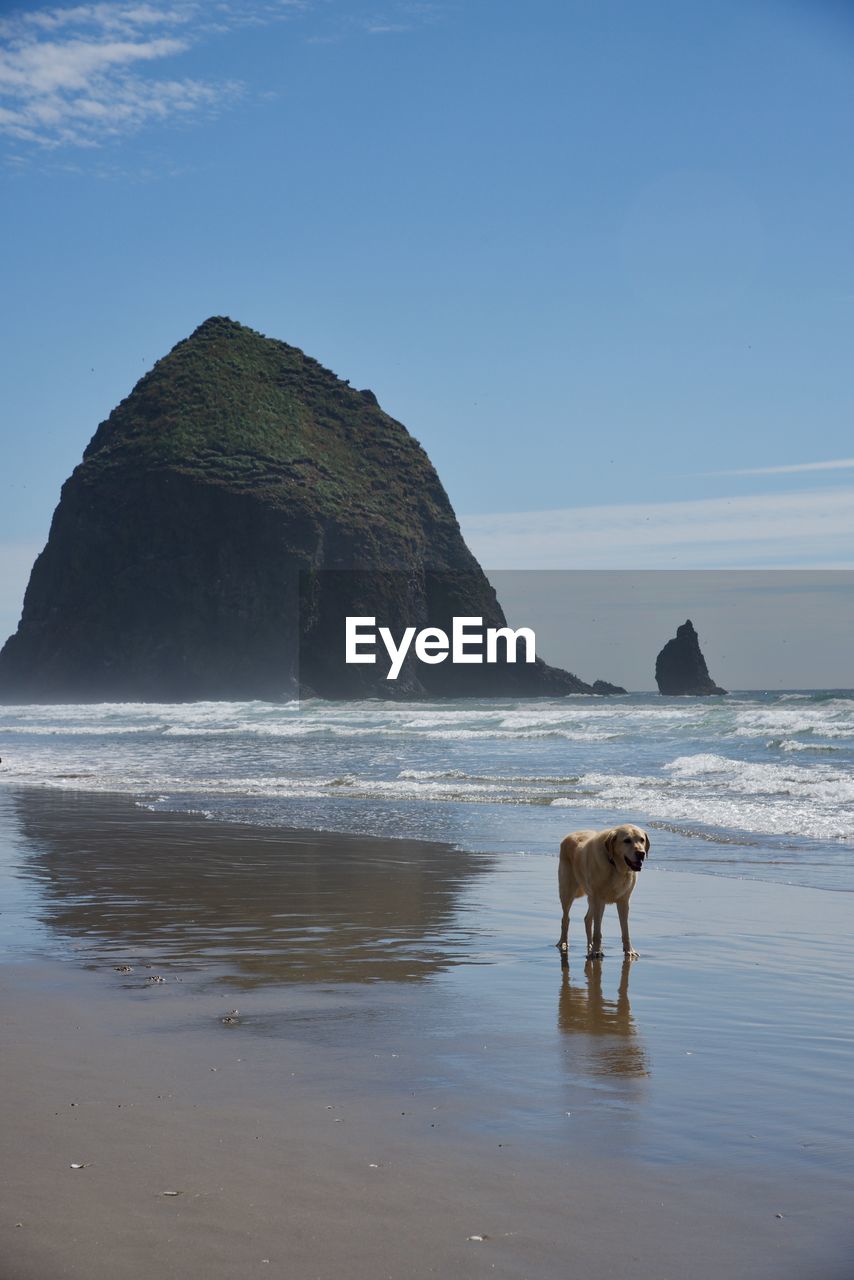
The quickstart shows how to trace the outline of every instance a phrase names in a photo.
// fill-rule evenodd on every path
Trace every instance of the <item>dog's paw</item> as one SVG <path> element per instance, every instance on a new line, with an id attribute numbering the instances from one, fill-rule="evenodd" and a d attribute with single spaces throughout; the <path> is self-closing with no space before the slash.
<path id="1" fill-rule="evenodd" d="M 600 959 L 604 957 L 604 952 L 602 948 L 596 949 L 592 948 L 588 950 L 587 957 L 589 959 Z"/>
<path id="2" fill-rule="evenodd" d="M 566 953 L 568 950 L 568 943 L 565 941 L 559 940 L 555 945 L 561 952 Z"/>
<path id="3" fill-rule="evenodd" d="M 639 958 L 639 954 L 636 950 L 632 949 L 624 950 L 624 959 L 631 960 Z"/>

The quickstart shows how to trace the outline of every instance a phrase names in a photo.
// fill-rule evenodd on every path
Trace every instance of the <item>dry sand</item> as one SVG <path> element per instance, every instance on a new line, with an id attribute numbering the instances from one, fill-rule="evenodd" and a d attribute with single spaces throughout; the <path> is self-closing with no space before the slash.
<path id="1" fill-rule="evenodd" d="M 658 1280 L 731 1276 L 790 1280 L 840 1280 L 851 1275 L 852 948 L 850 896 L 729 879 L 645 870 L 633 902 L 633 936 L 642 958 L 623 966 L 616 919 L 607 914 L 605 961 L 585 966 L 577 919 L 567 971 L 554 948 L 558 924 L 555 861 L 460 854 L 443 846 L 249 829 L 142 811 L 121 800 L 21 791 L 0 801 L 2 883 L 3 1133 L 0 1280 L 244 1277 L 505 1277 Z"/>

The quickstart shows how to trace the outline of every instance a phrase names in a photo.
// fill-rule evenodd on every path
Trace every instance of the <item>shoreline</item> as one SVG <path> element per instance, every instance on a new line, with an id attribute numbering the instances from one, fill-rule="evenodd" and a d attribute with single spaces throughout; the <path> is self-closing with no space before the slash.
<path id="1" fill-rule="evenodd" d="M 492 861 L 507 858 L 538 858 L 547 861 L 557 856 L 558 840 L 554 851 L 537 849 L 493 849 L 464 843 L 460 840 L 443 840 L 435 836 L 389 831 L 374 834 L 341 826 L 315 826 L 284 821 L 255 822 L 206 809 L 154 808 L 143 791 L 68 789 L 40 783 L 30 784 L 17 782 L 0 789 L 0 808 L 6 798 L 17 795 L 60 796 L 72 803 L 78 798 L 126 808 L 136 813 L 211 824 L 216 828 L 270 836 L 278 833 L 305 839 L 309 844 L 313 840 L 369 841 L 373 844 L 393 843 L 443 849 L 466 857 Z M 810 883 L 752 874 L 743 868 L 734 872 L 712 869 L 707 863 L 687 861 L 677 867 L 670 865 L 673 857 L 660 861 L 663 851 L 659 844 L 656 851 L 656 863 L 651 869 L 658 873 L 679 874 L 821 892 L 827 894 L 854 894 L 854 885 Z M 631 817 L 661 839 L 689 840 L 724 848 L 754 848 L 764 837 L 758 832 L 755 841 L 721 840 L 719 836 L 695 830 L 685 832 L 664 820 L 649 820 L 636 814 Z"/>
<path id="2" fill-rule="evenodd" d="M 581 1266 L 591 1278 L 744 1275 L 841 1280 L 852 1237 L 846 1222 L 851 1151 L 845 1105 L 851 1069 L 852 952 L 846 900 L 819 890 L 710 876 L 646 869 L 632 902 L 632 932 L 641 960 L 622 965 L 616 919 L 606 914 L 606 959 L 584 965 L 580 913 L 571 923 L 569 968 L 559 965 L 556 868 L 545 859 L 467 854 L 436 844 L 244 827 L 136 808 L 130 800 L 38 792 L 1 817 L 8 883 L 27 886 L 11 913 L 40 920 L 42 958 L 17 954 L 0 966 L 6 1040 L 3 1248 L 7 1280 L 51 1280 L 56 1277 L 229 1276 L 242 1273 L 419 1277 L 438 1274 L 556 1277 Z"/>

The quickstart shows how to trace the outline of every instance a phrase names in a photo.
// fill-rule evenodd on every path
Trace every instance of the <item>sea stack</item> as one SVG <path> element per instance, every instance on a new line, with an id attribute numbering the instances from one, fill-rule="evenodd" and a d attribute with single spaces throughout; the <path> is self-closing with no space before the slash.
<path id="1" fill-rule="evenodd" d="M 700 649 L 698 635 L 691 621 L 687 620 L 677 630 L 676 637 L 668 641 L 656 658 L 655 675 L 660 694 L 674 696 L 706 696 L 728 692 L 714 683 L 709 674 L 706 662 Z"/>
<path id="2" fill-rule="evenodd" d="M 575 676 L 542 663 L 467 667 L 406 662 L 397 682 L 385 679 L 388 666 L 344 664 L 344 617 L 374 616 L 398 635 L 405 626 L 450 628 L 453 616 L 481 616 L 484 628 L 507 625 L 493 589 L 465 543 L 450 502 L 426 453 L 404 426 L 382 411 L 373 392 L 354 388 L 295 347 L 272 340 L 225 317 L 212 317 L 156 364 L 99 427 L 62 491 L 46 547 L 34 564 L 18 629 L 0 652 L 0 698 L 5 701 L 280 699 L 308 693 L 327 697 L 567 694 L 592 690 Z"/>

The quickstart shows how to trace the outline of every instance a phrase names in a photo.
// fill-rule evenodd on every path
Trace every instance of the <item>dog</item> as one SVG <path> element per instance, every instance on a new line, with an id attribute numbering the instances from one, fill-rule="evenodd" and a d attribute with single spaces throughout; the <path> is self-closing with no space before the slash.
<path id="1" fill-rule="evenodd" d="M 632 947 L 628 926 L 629 900 L 650 847 L 650 841 L 645 831 L 631 824 L 624 824 L 604 831 L 580 830 L 567 835 L 560 845 L 559 887 L 562 910 L 561 934 L 557 945 L 563 955 L 568 952 L 568 928 L 570 906 L 575 899 L 587 895 L 588 908 L 585 918 L 588 959 L 602 957 L 602 920 L 606 904 L 616 903 L 620 923 L 624 955 L 629 959 L 637 958 L 638 954 Z"/>

